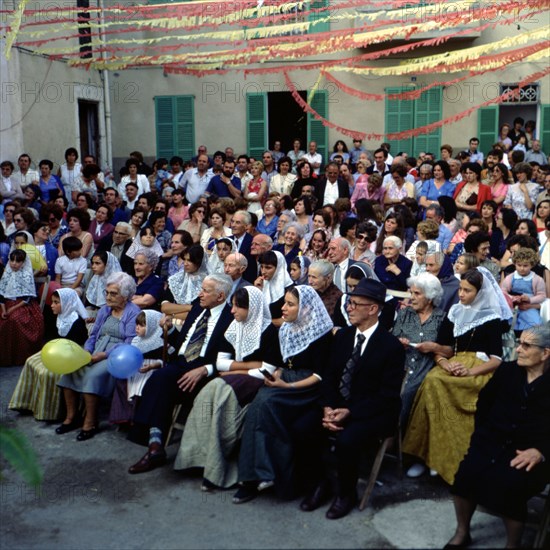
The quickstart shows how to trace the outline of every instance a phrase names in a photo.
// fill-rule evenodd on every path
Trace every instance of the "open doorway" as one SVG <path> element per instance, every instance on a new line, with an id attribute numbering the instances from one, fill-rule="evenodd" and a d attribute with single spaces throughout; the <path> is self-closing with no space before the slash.
<path id="1" fill-rule="evenodd" d="M 282 150 L 286 153 L 292 149 L 293 141 L 297 138 L 301 140 L 302 144 L 302 149 L 307 151 L 307 115 L 296 102 L 290 92 L 268 92 L 268 145 L 271 149 L 275 140 L 281 141 Z M 300 91 L 299 94 L 305 100 L 307 100 L 307 91 Z"/>
<path id="2" fill-rule="evenodd" d="M 81 158 L 86 155 L 92 155 L 96 158 L 98 163 L 100 163 L 99 154 L 100 150 L 99 143 L 99 130 L 98 103 L 89 101 L 78 100 L 78 107 L 79 125 Z"/>

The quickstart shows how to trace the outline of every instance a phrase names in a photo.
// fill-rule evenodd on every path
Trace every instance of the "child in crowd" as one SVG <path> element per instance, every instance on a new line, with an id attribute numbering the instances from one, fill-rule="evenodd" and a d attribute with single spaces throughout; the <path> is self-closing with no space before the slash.
<path id="1" fill-rule="evenodd" d="M 292 280 L 294 285 L 308 284 L 308 273 L 311 260 L 307 257 L 300 255 L 291 261 L 289 271 L 290 277 Z"/>
<path id="2" fill-rule="evenodd" d="M 156 235 L 154 229 L 148 226 L 141 229 L 138 236 L 134 240 L 134 241 L 126 253 L 130 258 L 134 259 L 137 254 L 144 249 L 152 250 L 158 257 L 163 256 L 164 252 L 160 244 L 156 239 Z"/>
<path id="3" fill-rule="evenodd" d="M 63 287 L 73 288 L 81 297 L 83 290 L 83 281 L 87 266 L 86 258 L 82 258 L 82 242 L 77 237 L 69 236 L 61 242 L 64 255 L 58 258 L 55 264 L 56 282 Z"/>
<path id="4" fill-rule="evenodd" d="M 223 237 L 216 240 L 216 246 L 212 253 L 208 258 L 207 263 L 208 274 L 219 273 L 224 273 L 224 261 L 229 254 L 237 252 L 237 249 L 234 240 L 228 237 Z"/>
<path id="5" fill-rule="evenodd" d="M 480 265 L 479 260 L 475 254 L 469 253 L 465 253 L 460 255 L 454 265 L 455 276 L 460 280 L 461 275 L 472 269 L 476 268 Z"/>
<path id="6" fill-rule="evenodd" d="M 162 191 L 164 183 L 170 181 L 172 178 L 168 168 L 168 160 L 165 158 L 160 158 L 155 161 L 156 167 L 156 177 L 155 186 L 158 191 Z"/>
<path id="7" fill-rule="evenodd" d="M 142 352 L 144 359 L 143 364 L 139 371 L 126 380 L 118 380 L 113 397 L 109 419 L 113 423 L 118 424 L 132 422 L 136 403 L 135 398 L 141 396 L 143 388 L 155 369 L 162 367 L 162 359 L 164 343 L 162 329 L 159 324 L 162 314 L 153 310 L 144 310 L 136 316 L 136 335 L 132 341 L 132 346 L 136 347 Z"/>
<path id="8" fill-rule="evenodd" d="M 512 260 L 515 267 L 515 272 L 505 277 L 500 286 L 508 296 L 514 306 L 518 306 L 522 304 L 541 304 L 546 298 L 546 292 L 544 280 L 538 275 L 531 270 L 538 264 L 539 259 L 538 255 L 534 250 L 526 248 L 519 248 L 513 255 Z M 524 310 L 518 310 L 517 319 L 515 330 L 518 337 L 524 329 L 530 328 L 541 323 L 541 317 L 538 309 L 531 308 Z"/>
<path id="9" fill-rule="evenodd" d="M 428 242 L 422 241 L 417 244 L 415 252 L 415 260 L 413 261 L 413 265 L 411 269 L 411 277 L 414 277 L 426 271 L 426 258 L 428 250 Z"/>

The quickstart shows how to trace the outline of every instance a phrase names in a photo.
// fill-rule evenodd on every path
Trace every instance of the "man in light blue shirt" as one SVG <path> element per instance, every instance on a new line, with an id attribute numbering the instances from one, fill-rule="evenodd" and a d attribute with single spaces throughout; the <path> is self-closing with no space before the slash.
<path id="1" fill-rule="evenodd" d="M 465 151 L 470 155 L 470 162 L 476 162 L 483 166 L 484 154 L 478 150 L 479 144 L 479 139 L 476 137 L 472 137 L 469 142 L 469 149 Z"/>
<path id="2" fill-rule="evenodd" d="M 197 168 L 193 168 L 186 171 L 184 175 L 181 179 L 178 187 L 183 189 L 190 204 L 193 204 L 198 201 L 201 195 L 204 194 L 210 182 L 211 177 L 208 173 L 209 160 L 207 154 L 199 154 L 197 161 Z"/>

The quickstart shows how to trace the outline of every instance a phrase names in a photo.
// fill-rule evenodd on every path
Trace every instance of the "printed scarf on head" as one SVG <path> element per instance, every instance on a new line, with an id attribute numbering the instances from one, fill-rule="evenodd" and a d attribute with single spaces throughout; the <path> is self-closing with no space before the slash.
<path id="1" fill-rule="evenodd" d="M 28 254 L 22 266 L 19 271 L 13 271 L 9 263 L 7 265 L 0 281 L 0 295 L 5 298 L 14 300 L 23 297 L 36 297 L 36 289 L 31 262 Z"/>

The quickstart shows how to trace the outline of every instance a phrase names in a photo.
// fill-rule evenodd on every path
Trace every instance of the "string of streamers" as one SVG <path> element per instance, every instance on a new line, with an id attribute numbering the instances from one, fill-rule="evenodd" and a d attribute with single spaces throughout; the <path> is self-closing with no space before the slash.
<path id="1" fill-rule="evenodd" d="M 480 108 L 501 103 L 509 99 L 519 92 L 521 88 L 550 74 L 550 66 L 545 69 L 530 75 L 522 80 L 518 85 L 518 88 L 514 90 L 509 90 L 498 96 L 454 115 L 427 125 L 395 133 L 367 133 L 342 127 L 329 121 L 323 117 L 306 102 L 301 96 L 287 73 L 284 74 L 286 84 L 294 99 L 304 112 L 311 114 L 315 119 L 321 122 L 323 126 L 331 128 L 346 136 L 363 140 L 380 140 L 385 139 L 399 141 L 420 135 L 427 134 L 442 126 L 456 122 L 470 115 Z"/>

